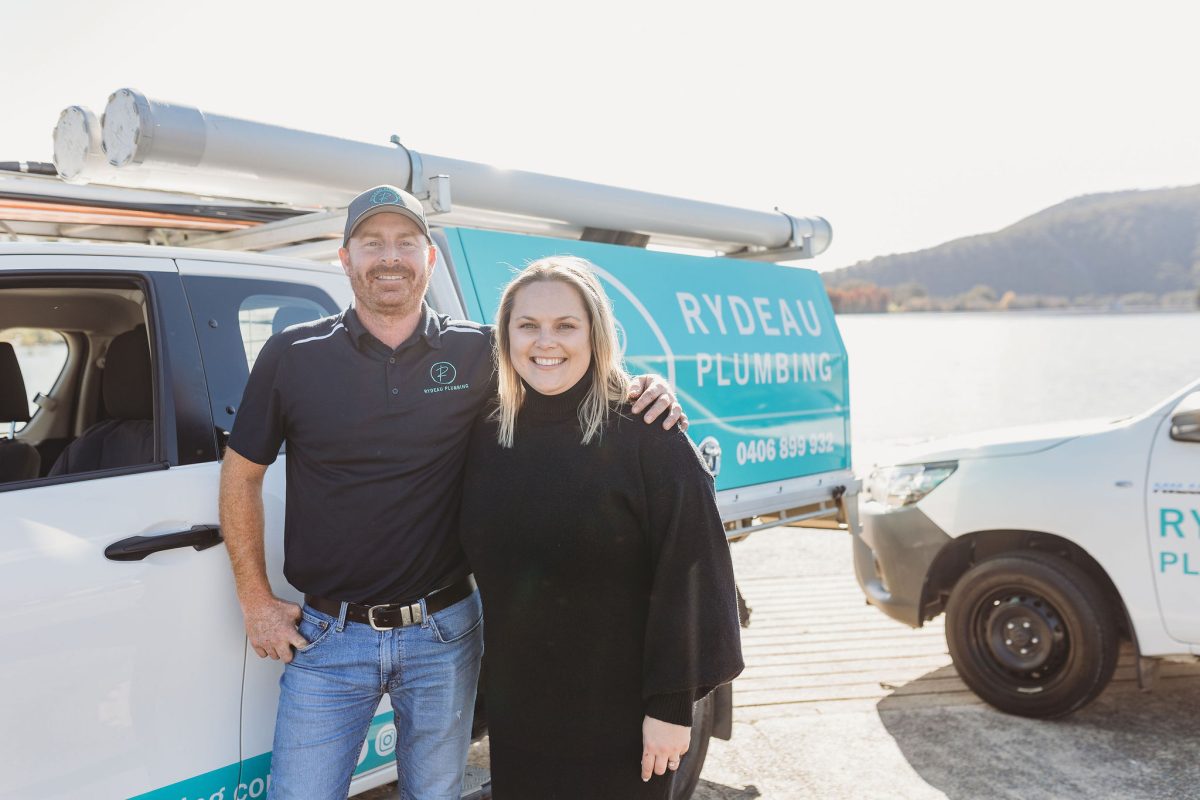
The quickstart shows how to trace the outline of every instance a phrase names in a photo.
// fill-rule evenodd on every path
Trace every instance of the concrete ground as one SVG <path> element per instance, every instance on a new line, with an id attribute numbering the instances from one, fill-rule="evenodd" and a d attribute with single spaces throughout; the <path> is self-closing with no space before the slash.
<path id="1" fill-rule="evenodd" d="M 745 798 L 1012 798 L 1016 800 L 1087 798 L 1200 798 L 1200 665 L 1166 665 L 1155 692 L 1137 690 L 1130 651 L 1123 653 L 1114 681 L 1096 702 L 1065 720 L 1048 722 L 1007 716 L 981 703 L 958 679 L 946 649 L 941 617 L 919 630 L 908 629 L 865 604 L 853 576 L 849 535 L 835 532 L 788 529 L 763 532 L 733 547 L 741 587 L 754 614 L 743 640 L 748 668 L 735 684 L 735 727 L 732 741 L 713 741 L 695 800 L 741 800 Z"/>
<path id="2" fill-rule="evenodd" d="M 983 704 L 959 682 L 947 652 L 940 618 L 921 630 L 910 630 L 865 604 L 853 576 L 849 535 L 843 532 L 778 528 L 759 533 L 733 547 L 736 572 L 754 617 L 743 638 L 747 669 L 734 685 L 735 719 L 733 740 L 712 742 L 695 800 L 731 800 L 809 798 L 972 799 L 1200 798 L 1200 665 L 1166 665 L 1157 690 L 1142 694 L 1135 685 L 1130 651 L 1123 654 L 1114 681 L 1096 702 L 1064 721 L 1045 722 L 1004 715 Z M 472 763 L 486 765 L 486 743 L 473 747 Z M 394 787 L 369 793 L 378 800 L 395 797 Z"/>

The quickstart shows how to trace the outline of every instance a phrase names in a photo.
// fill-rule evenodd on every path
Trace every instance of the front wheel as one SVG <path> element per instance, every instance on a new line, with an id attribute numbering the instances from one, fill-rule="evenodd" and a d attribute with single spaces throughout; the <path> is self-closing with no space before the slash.
<path id="1" fill-rule="evenodd" d="M 1046 718 L 1068 715 L 1093 700 L 1105 688 L 1115 669 L 1119 645 L 1111 604 L 1089 575 L 1067 560 L 1043 553 L 1020 552 L 987 559 L 966 572 L 953 588 L 947 607 L 946 634 L 950 653 L 960 677 L 979 697 L 1002 711 L 1027 717 Z"/>
<path id="2" fill-rule="evenodd" d="M 712 692 L 696 704 L 694 709 L 689 748 L 683 757 L 675 776 L 672 792 L 672 800 L 687 800 L 691 798 L 699 782 L 713 728 L 715 712 Z"/>

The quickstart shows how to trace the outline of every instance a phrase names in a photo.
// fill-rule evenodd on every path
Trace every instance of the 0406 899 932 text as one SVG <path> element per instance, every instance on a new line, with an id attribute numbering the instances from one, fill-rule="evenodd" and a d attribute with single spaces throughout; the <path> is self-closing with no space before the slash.
<path id="1" fill-rule="evenodd" d="M 792 435 L 775 438 L 755 439 L 739 441 L 736 447 L 736 459 L 738 464 L 767 462 L 835 452 L 838 440 L 833 432 L 804 435 Z"/>

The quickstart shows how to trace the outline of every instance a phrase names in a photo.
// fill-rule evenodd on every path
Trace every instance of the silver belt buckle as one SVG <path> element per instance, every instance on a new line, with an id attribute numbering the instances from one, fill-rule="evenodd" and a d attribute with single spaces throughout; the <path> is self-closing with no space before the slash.
<path id="1" fill-rule="evenodd" d="M 402 624 L 401 627 L 423 622 L 420 603 L 403 606 L 398 610 L 400 610 Z M 377 624 L 374 619 L 374 614 L 377 609 L 386 609 L 389 605 L 384 605 L 368 606 L 368 621 L 373 630 L 380 631 L 387 631 L 393 629 L 398 626 L 381 626 Z"/>
<path id="2" fill-rule="evenodd" d="M 377 631 L 385 631 L 393 629 L 395 626 L 381 626 L 377 624 L 374 619 L 374 614 L 377 609 L 386 608 L 386 604 L 368 607 L 368 621 L 371 628 Z"/>

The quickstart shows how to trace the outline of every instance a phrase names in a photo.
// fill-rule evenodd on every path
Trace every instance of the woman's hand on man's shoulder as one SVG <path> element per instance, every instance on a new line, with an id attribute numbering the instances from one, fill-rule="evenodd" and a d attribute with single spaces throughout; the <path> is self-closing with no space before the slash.
<path id="1" fill-rule="evenodd" d="M 632 403 L 631 410 L 634 415 L 644 414 L 643 420 L 649 424 L 662 417 L 662 426 L 664 430 L 669 430 L 677 425 L 681 431 L 687 432 L 688 419 L 678 402 L 670 386 L 661 376 L 654 374 L 646 374 L 632 378 L 629 387 L 628 398 Z"/>

